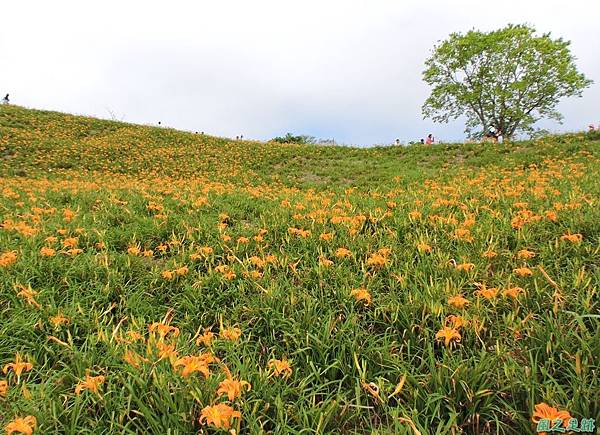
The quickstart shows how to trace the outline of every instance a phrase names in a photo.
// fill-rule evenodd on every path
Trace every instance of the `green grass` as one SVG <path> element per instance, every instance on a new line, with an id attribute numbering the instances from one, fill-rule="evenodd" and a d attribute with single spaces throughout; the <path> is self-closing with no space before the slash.
<path id="1" fill-rule="evenodd" d="M 16 253 L 17 259 L 0 266 L 0 369 L 20 356 L 34 367 L 17 378 L 10 369 L 0 380 L 9 382 L 7 396 L 0 399 L 0 425 L 5 426 L 16 417 L 35 416 L 37 433 L 218 433 L 213 425 L 198 422 L 203 407 L 226 402 L 242 414 L 231 423 L 238 433 L 526 433 L 535 431 L 531 419 L 535 405 L 544 402 L 579 418 L 599 418 L 600 288 L 600 136 L 573 134 L 505 145 L 459 144 L 361 149 L 240 142 L 165 129 L 3 106 L 0 110 L 0 253 Z M 179 328 L 179 336 L 162 340 L 163 345 L 173 345 L 179 357 L 211 353 L 222 362 L 209 364 L 210 375 L 183 376 L 174 361 L 156 356 L 157 337 L 148 328 L 157 321 Z M 225 376 L 224 364 L 235 379 L 248 381 L 252 388 L 230 402 L 216 393 Z M 447 346 L 435 337 L 453 313 L 469 322 L 458 330 L 462 339 Z M 74 391 L 87 372 L 106 377 L 98 391 Z M 276 377 L 268 365 L 271 359 L 288 359 L 293 370 L 290 377 Z M 196 336 L 209 327 L 216 335 L 210 347 L 196 343 Z M 236 342 L 218 336 L 226 327 L 239 327 L 242 335 Z M 448 298 L 461 293 L 471 303 L 461 310 L 449 304 Z M 367 304 L 351 296 L 354 288 L 366 288 L 373 299 Z M 148 359 L 136 367 L 122 359 L 127 350 Z M 21 287 L 34 289 L 37 306 L 18 294 Z M 503 295 L 504 290 L 518 286 L 526 292 L 515 299 Z M 188 272 L 167 280 L 162 273 L 185 266 Z M 478 285 L 499 289 L 498 296 L 486 299 Z M 75 237 L 79 252 L 69 256 L 65 240 Z M 55 327 L 50 319 L 60 312 L 69 322 Z M 150 257 L 128 251 L 132 246 L 154 251 Z M 145 341 L 129 342 L 128 331 L 139 332 Z M 341 246 L 352 251 L 348 259 L 335 256 Z M 533 276 L 521 277 L 513 270 L 527 266 Z M 368 262 L 382 248 L 380 267 Z M 473 270 L 462 271 L 454 265 L 473 262 Z M 579 242 L 562 239 L 567 234 L 582 234 Z M 54 248 L 55 256 L 42 256 L 42 247 Z M 522 249 L 536 253 L 532 258 L 518 258 Z M 211 247 L 213 252 L 196 256 L 201 247 Z M 310 230 L 304 238 L 289 229 Z M 236 274 L 228 280 L 223 265 Z"/>

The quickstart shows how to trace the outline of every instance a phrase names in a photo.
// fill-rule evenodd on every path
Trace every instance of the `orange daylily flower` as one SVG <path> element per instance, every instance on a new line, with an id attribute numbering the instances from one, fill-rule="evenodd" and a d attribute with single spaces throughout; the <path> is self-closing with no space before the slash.
<path id="1" fill-rule="evenodd" d="M 78 214 L 67 208 L 63 210 L 63 216 L 66 222 L 68 223 Z"/>
<path id="2" fill-rule="evenodd" d="M 5 380 L 1 380 L 0 383 L 0 398 L 4 398 L 7 396 L 8 392 L 8 382 Z"/>
<path id="3" fill-rule="evenodd" d="M 535 252 L 524 249 L 519 251 L 518 250 L 517 257 L 520 259 L 530 259 L 536 256 Z"/>
<path id="4" fill-rule="evenodd" d="M 271 264 L 275 265 L 277 262 L 277 257 L 271 254 L 265 256 L 265 262 Z"/>
<path id="5" fill-rule="evenodd" d="M 218 361 L 212 354 L 202 354 L 198 356 L 185 356 L 179 359 L 173 363 L 173 368 L 183 367 L 181 374 L 184 378 L 195 372 L 199 372 L 203 374 L 205 378 L 209 378 L 210 372 L 208 364 Z"/>
<path id="6" fill-rule="evenodd" d="M 461 341 L 461 336 L 458 330 L 454 328 L 445 326 L 441 330 L 437 332 L 435 338 L 438 340 L 444 340 L 445 347 L 449 345 L 452 341 L 457 341 L 457 342 Z"/>
<path id="7" fill-rule="evenodd" d="M 166 270 L 164 271 L 162 271 L 161 275 L 164 279 L 168 280 L 172 280 L 174 278 L 174 274 L 172 271 Z"/>
<path id="8" fill-rule="evenodd" d="M 341 216 L 335 216 L 331 217 L 330 221 L 332 224 L 336 224 L 336 225 L 341 223 L 344 222 L 346 218 Z"/>
<path id="9" fill-rule="evenodd" d="M 23 222 L 18 222 L 13 228 L 14 230 L 23 235 L 27 237 L 30 237 L 38 233 L 39 230 L 28 225 L 27 223 Z"/>
<path id="10" fill-rule="evenodd" d="M 136 331 L 130 330 L 126 332 L 126 334 L 128 338 L 127 343 L 131 343 L 139 341 L 144 341 L 144 338 L 142 334 Z"/>
<path id="11" fill-rule="evenodd" d="M 155 345 L 158 352 L 158 356 L 159 360 L 168 359 L 171 361 L 176 360 L 178 352 L 176 350 L 174 344 L 167 344 L 162 341 L 158 341 Z"/>
<path id="12" fill-rule="evenodd" d="M 76 248 L 78 243 L 78 238 L 67 238 L 63 240 L 62 244 L 64 248 Z"/>
<path id="13" fill-rule="evenodd" d="M 496 257 L 498 254 L 494 251 L 490 249 L 489 249 L 482 253 L 483 258 L 484 257 L 490 259 Z"/>
<path id="14" fill-rule="evenodd" d="M 446 323 L 450 324 L 452 328 L 457 329 L 457 330 L 464 326 L 468 325 L 468 321 L 462 317 L 454 315 L 451 315 L 446 318 Z"/>
<path id="15" fill-rule="evenodd" d="M 135 352 L 131 350 L 126 350 L 123 356 L 123 360 L 136 368 L 140 368 L 142 362 L 148 362 L 149 360 L 143 357 Z"/>
<path id="16" fill-rule="evenodd" d="M 187 266 L 183 266 L 176 269 L 175 268 L 175 273 L 179 276 L 183 276 L 187 274 L 188 274 L 189 270 Z"/>
<path id="17" fill-rule="evenodd" d="M 473 242 L 475 238 L 471 235 L 471 231 L 467 228 L 457 228 L 454 232 L 454 237 L 459 240 L 467 241 L 468 242 Z"/>
<path id="18" fill-rule="evenodd" d="M 234 327 L 230 327 L 224 329 L 220 331 L 220 337 L 229 340 L 233 341 L 237 341 L 241 335 L 241 331 L 240 328 Z"/>
<path id="19" fill-rule="evenodd" d="M 211 331 L 209 329 L 205 330 L 203 334 L 198 337 L 196 341 L 196 345 L 204 344 L 206 346 L 210 346 L 214 337 L 215 334 Z"/>
<path id="20" fill-rule="evenodd" d="M 474 269 L 475 268 L 475 264 L 473 263 L 461 263 L 456 265 L 456 269 L 460 271 L 470 271 Z"/>
<path id="21" fill-rule="evenodd" d="M 553 222 L 557 222 L 558 219 L 558 215 L 553 211 L 549 210 L 544 213 L 544 214 L 549 220 Z"/>
<path id="22" fill-rule="evenodd" d="M 561 240 L 566 240 L 573 243 L 579 243 L 582 241 L 583 237 L 580 233 L 574 234 L 568 233 L 560 237 Z"/>
<path id="23" fill-rule="evenodd" d="M 337 256 L 335 257 L 342 258 L 350 257 L 352 256 L 352 252 L 346 248 L 345 248 L 342 247 L 337 249 L 335 255 Z"/>
<path id="24" fill-rule="evenodd" d="M 250 390 L 251 386 L 249 382 L 245 381 L 240 381 L 228 378 L 221 382 L 217 391 L 217 394 L 220 398 L 223 394 L 227 394 L 229 401 L 233 401 L 235 398 L 240 397 L 244 389 Z"/>
<path id="25" fill-rule="evenodd" d="M 255 280 L 260 279 L 263 275 L 262 273 L 256 270 L 253 270 L 243 274 L 245 276 Z"/>
<path id="26" fill-rule="evenodd" d="M 326 241 L 330 241 L 333 239 L 334 235 L 333 233 L 321 233 L 319 237 L 320 239 Z"/>
<path id="27" fill-rule="evenodd" d="M 213 248 L 209 246 L 204 246 L 199 248 L 199 253 L 205 256 L 209 255 L 209 254 L 213 253 Z"/>
<path id="28" fill-rule="evenodd" d="M 253 237 L 253 241 L 254 240 L 259 243 L 264 241 L 264 237 L 261 235 L 257 235 Z"/>
<path id="29" fill-rule="evenodd" d="M 49 247 L 42 247 L 40 250 L 40 255 L 44 257 L 51 257 L 56 255 L 56 250 Z"/>
<path id="30" fill-rule="evenodd" d="M 448 303 L 453 306 L 457 308 L 462 308 L 470 303 L 468 300 L 461 295 L 458 295 L 451 297 L 448 299 Z"/>
<path id="31" fill-rule="evenodd" d="M 205 423 L 211 425 L 218 429 L 228 429 L 231 425 L 233 418 L 241 418 L 241 414 L 239 411 L 235 411 L 232 407 L 223 403 L 211 406 L 207 406 L 202 409 L 199 421 L 200 425 Z"/>
<path id="32" fill-rule="evenodd" d="M 18 378 L 23 371 L 27 372 L 31 370 L 34 366 L 30 363 L 22 361 L 19 353 L 17 353 L 15 357 L 15 362 L 6 364 L 3 369 L 3 373 L 6 374 L 10 368 L 15 373 Z"/>
<path id="33" fill-rule="evenodd" d="M 268 363 L 268 368 L 273 370 L 274 375 L 277 376 L 289 377 L 292 373 L 292 367 L 287 359 L 280 360 L 276 359 L 271 359 Z"/>
<path id="34" fill-rule="evenodd" d="M 387 258 L 391 253 L 392 252 L 391 248 L 384 247 L 377 250 L 377 254 Z"/>
<path id="35" fill-rule="evenodd" d="M 386 257 L 378 253 L 374 253 L 369 256 L 369 257 L 365 263 L 369 266 L 377 267 L 381 267 L 386 265 L 388 261 Z"/>
<path id="36" fill-rule="evenodd" d="M 356 288 L 358 289 L 353 289 L 351 292 L 351 296 L 356 297 L 354 298 L 358 301 L 364 301 L 365 305 L 369 305 L 372 301 L 372 297 L 369 291 L 364 288 Z"/>
<path id="37" fill-rule="evenodd" d="M 524 277 L 528 277 L 533 275 L 533 271 L 530 269 L 526 267 L 521 267 L 513 270 L 514 273 L 519 276 Z"/>
<path id="38" fill-rule="evenodd" d="M 49 317 L 50 322 L 52 323 L 54 327 L 59 327 L 63 324 L 67 324 L 70 320 L 70 319 L 62 315 L 60 311 L 59 311 L 57 315 Z"/>
<path id="39" fill-rule="evenodd" d="M 236 278 L 237 275 L 231 270 L 229 270 L 223 274 L 223 276 L 225 279 L 230 281 Z"/>
<path id="40" fill-rule="evenodd" d="M 319 264 L 325 267 L 329 267 L 333 265 L 335 263 L 325 257 L 321 256 L 320 258 L 319 256 Z"/>
<path id="41" fill-rule="evenodd" d="M 1 254 L 0 255 L 0 267 L 6 267 L 10 266 L 15 263 L 16 263 L 17 259 L 17 255 L 16 251 L 8 251 L 10 252 L 5 252 Z"/>
<path id="42" fill-rule="evenodd" d="M 310 237 L 311 233 L 311 231 L 309 230 L 305 230 L 297 228 L 291 227 L 289 228 L 288 229 L 288 233 L 291 234 L 296 235 L 302 238 L 306 238 Z"/>
<path id="43" fill-rule="evenodd" d="M 252 256 L 248 258 L 248 261 L 253 265 L 260 269 L 263 269 L 266 265 L 266 261 L 257 256 Z"/>
<path id="44" fill-rule="evenodd" d="M 99 394 L 98 387 L 105 382 L 105 376 L 100 375 L 98 376 L 90 376 L 89 371 L 86 371 L 86 379 L 79 382 L 75 389 L 75 394 L 80 395 L 83 390 L 88 390 L 94 393 Z"/>
<path id="45" fill-rule="evenodd" d="M 421 253 L 431 253 L 433 249 L 429 244 L 425 243 L 421 243 L 417 244 L 417 250 Z"/>
<path id="46" fill-rule="evenodd" d="M 503 293 L 504 296 L 513 298 L 514 299 L 518 298 L 519 295 L 525 293 L 524 289 L 520 287 L 511 287 L 511 288 L 504 290 Z"/>
<path id="47" fill-rule="evenodd" d="M 542 419 L 547 419 L 552 422 L 557 419 L 562 419 L 564 428 L 568 426 L 569 421 L 572 417 L 568 411 L 560 411 L 556 408 L 550 406 L 542 402 L 542 403 L 535 405 L 535 410 L 532 417 L 532 422 L 536 424 Z M 544 432 L 540 434 L 546 434 Z"/>
<path id="48" fill-rule="evenodd" d="M 489 300 L 490 299 L 494 299 L 497 295 L 500 289 L 496 288 L 487 288 L 486 284 L 482 284 L 480 285 L 479 286 L 479 290 L 476 291 L 475 294 L 479 295 Z"/>
<path id="49" fill-rule="evenodd" d="M 31 435 L 33 432 L 37 424 L 37 419 L 33 416 L 30 415 L 23 418 L 15 418 L 5 426 L 6 435 L 10 435 L 16 432 L 27 435 Z"/>
<path id="50" fill-rule="evenodd" d="M 40 308 L 41 306 L 35 299 L 37 292 L 33 290 L 30 286 L 26 287 L 20 284 L 16 284 L 16 288 L 21 290 L 17 292 L 17 296 L 24 298 L 28 304 L 37 307 L 35 308 Z"/>
<path id="51" fill-rule="evenodd" d="M 221 264 L 215 267 L 215 271 L 219 273 L 226 273 L 229 269 L 229 267 L 230 266 Z"/>
<path id="52" fill-rule="evenodd" d="M 178 337 L 180 333 L 179 328 L 164 323 L 158 322 L 153 322 L 148 328 L 151 333 L 157 332 L 161 339 L 163 339 L 170 333 L 172 333 L 172 337 Z"/>
<path id="53" fill-rule="evenodd" d="M 411 220 L 416 220 L 421 218 L 422 217 L 422 213 L 421 212 L 417 210 L 414 210 L 410 212 L 409 211 L 408 215 Z"/>
<path id="54" fill-rule="evenodd" d="M 141 249 L 137 246 L 133 245 L 135 246 L 132 246 L 128 247 L 127 252 L 130 255 L 137 256 L 141 253 Z"/>

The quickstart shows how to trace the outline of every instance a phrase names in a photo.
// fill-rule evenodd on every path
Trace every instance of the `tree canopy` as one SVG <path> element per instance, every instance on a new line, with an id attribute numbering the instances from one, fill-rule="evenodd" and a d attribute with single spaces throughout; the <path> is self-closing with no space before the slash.
<path id="1" fill-rule="evenodd" d="M 520 132 L 533 133 L 536 121 L 545 118 L 561 120 L 563 116 L 554 108 L 562 98 L 580 95 L 592 82 L 576 69 L 575 60 L 569 49 L 570 42 L 561 38 L 553 39 L 549 33 L 538 36 L 534 28 L 524 25 L 509 25 L 502 29 L 490 32 L 470 31 L 465 34 L 454 33 L 446 40 L 434 47 L 432 55 L 426 61 L 426 68 L 423 74 L 424 81 L 433 88 L 422 108 L 423 116 L 442 123 L 465 115 L 466 119 L 465 132 L 472 137 L 479 137 L 490 128 L 508 139 Z"/>

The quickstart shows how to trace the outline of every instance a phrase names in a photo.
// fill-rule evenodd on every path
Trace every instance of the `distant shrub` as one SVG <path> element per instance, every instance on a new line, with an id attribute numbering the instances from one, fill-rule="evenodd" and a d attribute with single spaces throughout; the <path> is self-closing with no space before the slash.
<path id="1" fill-rule="evenodd" d="M 272 142 L 283 143 L 306 144 L 316 144 L 316 138 L 312 136 L 304 135 L 297 135 L 295 136 L 288 132 L 285 136 L 281 136 L 271 139 Z"/>

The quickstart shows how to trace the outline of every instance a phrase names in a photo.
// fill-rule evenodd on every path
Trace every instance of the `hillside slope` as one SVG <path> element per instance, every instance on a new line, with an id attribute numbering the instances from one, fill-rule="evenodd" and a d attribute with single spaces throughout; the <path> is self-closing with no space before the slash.
<path id="1" fill-rule="evenodd" d="M 473 144 L 360 149 L 239 142 L 165 129 L 4 106 L 0 108 L 0 369 L 0 426 L 28 425 L 40 433 L 214 433 L 233 429 L 238 433 L 532 433 L 541 411 L 567 411 L 574 419 L 599 418 L 600 355 L 600 138 L 581 134 L 501 146 Z"/>
<path id="2" fill-rule="evenodd" d="M 493 165 L 508 167 L 542 163 L 545 158 L 555 158 L 583 151 L 597 155 L 600 136 L 578 135 L 566 135 L 534 142 L 520 142 L 511 146 L 467 144 L 454 144 L 429 146 L 358 148 L 267 143 L 233 140 L 157 127 L 143 126 L 51 112 L 25 109 L 15 106 L 3 106 L 0 111 L 0 173 L 35 177 L 56 175 L 75 176 L 90 172 L 100 175 L 131 175 L 137 178 L 198 178 L 215 179 L 242 184 L 279 181 L 289 185 L 299 185 L 316 188 L 362 186 L 371 189 L 376 188 L 378 183 L 392 183 L 399 174 L 412 180 L 418 180 L 463 166 L 478 167 Z"/>

